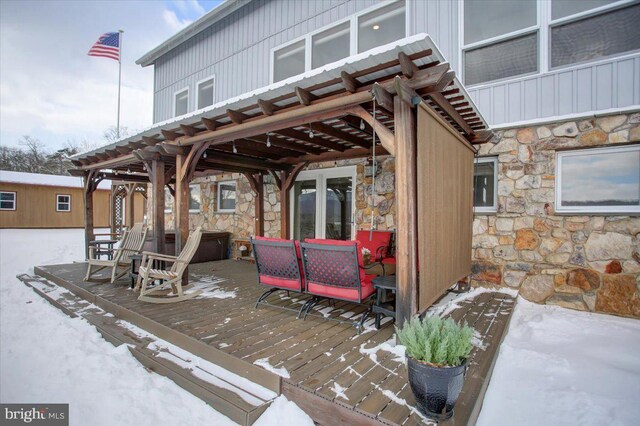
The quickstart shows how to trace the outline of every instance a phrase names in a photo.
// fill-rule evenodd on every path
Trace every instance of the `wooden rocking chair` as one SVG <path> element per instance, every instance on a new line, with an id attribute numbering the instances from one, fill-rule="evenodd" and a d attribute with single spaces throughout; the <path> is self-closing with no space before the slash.
<path id="1" fill-rule="evenodd" d="M 143 252 L 143 258 L 142 258 L 135 290 L 140 290 L 139 300 L 151 303 L 171 303 L 178 302 L 192 298 L 201 293 L 201 290 L 196 290 L 187 294 L 183 292 L 182 285 L 182 279 L 185 272 L 199 245 L 202 234 L 202 229 L 198 226 L 190 235 L 186 243 L 179 256 L 173 256 L 148 252 Z M 154 261 L 161 262 L 170 263 L 173 265 L 168 269 L 153 269 Z M 160 281 L 155 285 L 152 284 L 156 281 Z"/>
<path id="2" fill-rule="evenodd" d="M 143 223 L 137 223 L 130 229 L 125 231 L 118 247 L 114 251 L 113 259 L 109 260 L 105 259 L 99 259 L 96 245 L 89 247 L 89 255 L 87 272 L 85 277 L 85 281 L 92 280 L 92 275 L 106 268 L 112 268 L 110 283 L 112 283 L 126 274 L 130 268 L 132 255 L 139 254 L 145 241 L 148 229 Z M 108 249 L 101 248 L 100 251 L 103 252 Z M 93 280 L 102 281 L 107 281 L 98 279 L 93 278 Z"/>

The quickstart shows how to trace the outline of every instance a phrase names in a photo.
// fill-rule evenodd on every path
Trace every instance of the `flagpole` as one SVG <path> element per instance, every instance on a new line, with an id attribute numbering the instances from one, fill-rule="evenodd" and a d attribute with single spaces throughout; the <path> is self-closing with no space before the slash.
<path id="1" fill-rule="evenodd" d="M 119 57 L 118 61 L 119 63 L 118 86 L 118 96 L 117 117 L 117 138 L 120 139 L 120 112 L 121 90 L 121 78 L 122 48 L 123 30 L 118 30 L 119 34 Z"/>

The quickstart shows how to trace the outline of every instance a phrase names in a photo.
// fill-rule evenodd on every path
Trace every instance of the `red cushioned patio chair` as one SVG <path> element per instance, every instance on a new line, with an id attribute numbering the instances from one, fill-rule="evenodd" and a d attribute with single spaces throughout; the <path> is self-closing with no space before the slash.
<path id="1" fill-rule="evenodd" d="M 370 251 L 372 261 L 381 262 L 385 259 L 391 256 L 391 246 L 393 234 L 393 231 L 379 231 L 359 230 L 356 234 L 356 240 L 359 241 L 362 246 Z"/>
<path id="2" fill-rule="evenodd" d="M 315 305 L 325 298 L 342 300 L 357 303 L 361 303 L 375 294 L 372 281 L 376 274 L 366 274 L 366 270 L 378 264 L 373 263 L 364 267 L 361 244 L 357 241 L 350 241 L 319 239 L 306 239 L 301 245 L 303 265 L 306 284 L 306 292 L 314 296 L 311 303 L 307 307 L 304 314 L 304 319 Z M 358 325 L 358 331 L 361 332 L 364 324 L 372 310 L 372 302 L 367 310 L 362 316 Z M 381 266 L 384 274 L 384 265 Z"/>
<path id="3" fill-rule="evenodd" d="M 260 237 L 256 237 L 251 239 L 252 248 L 258 272 L 258 280 L 259 284 L 269 287 L 259 298 L 256 303 L 255 307 L 264 302 L 268 296 L 277 291 L 285 291 L 304 292 L 305 286 L 299 244 L 297 241 L 284 239 Z M 300 314 L 307 305 L 307 301 L 300 310 Z"/>

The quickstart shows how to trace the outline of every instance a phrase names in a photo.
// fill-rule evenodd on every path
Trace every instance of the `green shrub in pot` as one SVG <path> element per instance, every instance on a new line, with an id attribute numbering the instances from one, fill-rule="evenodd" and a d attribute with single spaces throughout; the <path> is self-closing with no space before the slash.
<path id="1" fill-rule="evenodd" d="M 473 329 L 465 325 L 461 326 L 457 324 L 450 318 L 444 320 L 437 316 L 429 316 L 422 319 L 416 317 L 405 323 L 403 327 L 397 331 L 399 341 L 406 349 L 410 385 L 414 394 L 419 408 L 425 415 L 438 420 L 450 418 L 453 414 L 453 408 L 462 388 L 467 359 L 472 349 L 472 343 Z"/>

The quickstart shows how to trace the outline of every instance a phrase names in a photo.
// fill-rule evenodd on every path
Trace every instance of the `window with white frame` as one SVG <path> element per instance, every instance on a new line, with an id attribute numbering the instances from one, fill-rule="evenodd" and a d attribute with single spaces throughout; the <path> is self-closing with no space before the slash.
<path id="1" fill-rule="evenodd" d="M 346 19 L 308 34 L 298 39 L 277 47 L 272 51 L 272 81 L 276 82 L 344 58 L 406 37 L 406 9 L 405 0 L 399 0 L 392 2 L 386 2 L 365 10 Z"/>
<path id="2" fill-rule="evenodd" d="M 588 213 L 621 214 L 640 213 L 640 145 L 612 147 L 566 151 L 557 153 L 556 190 L 556 212 L 579 214 Z"/>
<path id="3" fill-rule="evenodd" d="M 200 212 L 201 208 L 201 188 L 199 184 L 193 184 L 189 186 L 189 209 L 190 213 L 196 213 Z"/>
<path id="4" fill-rule="evenodd" d="M 539 33 L 537 23 L 537 5 L 536 0 L 464 0 L 464 37 L 463 58 L 465 83 L 470 85 L 532 73 L 538 71 L 538 55 Z"/>
<path id="5" fill-rule="evenodd" d="M 197 83 L 196 92 L 196 101 L 197 109 L 201 109 L 214 104 L 214 77 L 210 77 Z"/>
<path id="6" fill-rule="evenodd" d="M 57 194 L 56 197 L 56 211 L 61 212 L 70 212 L 71 210 L 71 195 L 65 194 Z"/>
<path id="7" fill-rule="evenodd" d="M 188 111 L 188 104 L 189 92 L 188 88 L 186 88 L 180 91 L 179 91 L 174 94 L 174 116 L 178 116 L 186 114 Z"/>
<path id="8" fill-rule="evenodd" d="M 217 188 L 217 212 L 235 212 L 236 198 L 236 181 L 224 181 L 218 183 Z"/>
<path id="9" fill-rule="evenodd" d="M 621 2 L 601 0 L 589 1 L 578 1 L 554 0 L 552 4 L 550 30 L 550 67 L 555 68 L 594 60 L 640 49 L 640 3 L 630 5 Z"/>
<path id="10" fill-rule="evenodd" d="M 16 210 L 16 192 L 8 191 L 0 191 L 0 210 Z"/>
<path id="11" fill-rule="evenodd" d="M 300 40 L 300 41 L 290 44 L 275 51 L 273 59 L 273 81 L 275 82 L 280 81 L 295 75 L 303 73 L 305 70 L 305 61 L 306 51 L 305 40 Z"/>
<path id="12" fill-rule="evenodd" d="M 483 157 L 476 159 L 474 167 L 474 211 L 478 213 L 492 213 L 497 211 L 497 168 L 498 164 L 497 157 Z"/>
<path id="13" fill-rule="evenodd" d="M 358 36 L 358 53 L 404 38 L 406 34 L 405 1 L 401 0 L 362 15 L 358 17 Z"/>
<path id="14" fill-rule="evenodd" d="M 640 50 L 640 4 L 633 0 L 463 0 L 462 59 L 465 85 L 474 85 L 538 73 L 557 68 Z"/>

